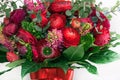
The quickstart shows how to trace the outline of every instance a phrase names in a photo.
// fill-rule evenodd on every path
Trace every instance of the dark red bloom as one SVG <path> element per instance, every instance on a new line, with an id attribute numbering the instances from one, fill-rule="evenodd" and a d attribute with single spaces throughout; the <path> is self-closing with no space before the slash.
<path id="1" fill-rule="evenodd" d="M 38 48 L 37 46 L 39 54 L 41 62 L 42 61 L 44 61 L 46 59 L 58 57 L 60 54 L 60 52 L 58 48 L 54 48 L 50 46 L 47 45 L 47 41 L 45 39 L 41 39 L 38 43 Z"/>
<path id="2" fill-rule="evenodd" d="M 99 46 L 104 46 L 104 45 L 109 43 L 110 39 L 110 34 L 109 29 L 108 29 L 105 27 L 104 26 L 101 30 L 100 26 L 98 27 L 97 28 L 98 32 L 94 31 L 94 34 L 93 32 L 95 39 L 94 45 L 95 44 Z"/>
<path id="3" fill-rule="evenodd" d="M 60 29 L 64 27 L 65 27 L 66 22 L 66 18 L 65 15 L 54 13 L 56 14 L 52 14 L 50 17 L 50 28 L 53 29 Z"/>
<path id="4" fill-rule="evenodd" d="M 99 20 L 95 23 L 98 24 L 95 26 L 102 25 L 104 27 L 108 28 L 109 30 L 110 26 L 110 23 L 106 16 L 101 12 L 96 13 L 98 12 L 94 9 L 90 15 L 89 16 L 92 20 L 93 17 L 97 17 L 98 19 Z M 99 17 L 96 15 L 101 15 Z"/>
<path id="5" fill-rule="evenodd" d="M 55 12 L 66 12 L 64 11 L 72 9 L 71 1 L 54 1 L 56 2 L 52 2 L 49 8 L 50 11 Z"/>
<path id="6" fill-rule="evenodd" d="M 17 9 L 12 12 L 11 13 L 10 18 L 10 22 L 12 22 L 16 24 L 20 24 L 24 19 L 26 15 L 26 11 L 22 9 Z"/>
<path id="7" fill-rule="evenodd" d="M 7 25 L 3 28 L 3 34 L 9 37 L 10 36 L 14 35 L 14 33 L 15 35 L 18 29 L 18 26 L 16 24 L 12 23 L 11 23 Z"/>
<path id="8" fill-rule="evenodd" d="M 37 44 L 37 40 L 32 34 L 25 30 L 21 28 L 21 30 L 20 28 L 17 34 L 17 37 L 23 40 L 24 42 L 29 43 L 32 45 L 36 45 Z"/>

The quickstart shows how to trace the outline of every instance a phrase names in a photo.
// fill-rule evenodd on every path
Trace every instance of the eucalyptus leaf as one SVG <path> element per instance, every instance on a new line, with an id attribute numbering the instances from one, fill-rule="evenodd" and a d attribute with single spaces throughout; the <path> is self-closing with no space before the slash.
<path id="1" fill-rule="evenodd" d="M 72 14 L 73 13 L 69 10 L 67 10 L 66 13 L 67 16 L 71 16 Z"/>
<path id="2" fill-rule="evenodd" d="M 119 59 L 120 59 L 120 55 L 117 53 L 111 50 L 103 50 L 99 52 L 90 56 L 89 57 L 88 59 L 92 62 L 99 64 L 103 64 L 115 61 Z"/>
<path id="3" fill-rule="evenodd" d="M 80 60 L 84 55 L 84 49 L 83 44 L 78 45 L 80 46 L 74 47 L 73 46 L 66 49 L 63 53 L 63 54 L 67 59 L 72 60 Z"/>

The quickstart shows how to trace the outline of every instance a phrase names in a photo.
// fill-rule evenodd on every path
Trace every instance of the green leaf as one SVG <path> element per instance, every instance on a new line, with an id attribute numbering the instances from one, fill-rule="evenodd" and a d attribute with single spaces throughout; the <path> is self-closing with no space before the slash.
<path id="1" fill-rule="evenodd" d="M 37 21 L 38 23 L 41 22 L 42 19 L 40 15 L 41 13 L 41 11 L 38 11 L 36 17 L 37 17 Z"/>
<path id="2" fill-rule="evenodd" d="M 69 10 L 67 10 L 66 13 L 67 16 L 71 16 L 72 14 L 73 13 Z"/>
<path id="3" fill-rule="evenodd" d="M 1 75 L 7 72 L 12 70 L 12 67 L 11 69 L 5 70 L 1 72 L 0 71 L 0 75 Z"/>
<path id="4" fill-rule="evenodd" d="M 52 60 L 50 59 L 47 60 L 47 64 L 46 67 L 55 67 L 62 68 L 64 71 L 66 73 L 69 67 L 68 63 L 69 61 L 63 56 L 57 58 Z M 44 66 L 43 65 L 43 67 L 44 67 Z"/>
<path id="5" fill-rule="evenodd" d="M 43 29 L 36 25 L 34 26 L 36 30 L 36 31 L 40 31 L 41 33 L 42 30 Z"/>
<path id="6" fill-rule="evenodd" d="M 28 61 L 26 59 L 26 62 L 22 64 L 22 68 L 21 73 L 22 78 L 29 73 L 34 72 L 41 68 L 40 64 L 34 62 Z"/>
<path id="7" fill-rule="evenodd" d="M 6 16 L 9 17 L 10 17 L 10 14 L 11 8 L 7 8 L 9 9 L 5 9 Z"/>
<path id="8" fill-rule="evenodd" d="M 7 67 L 14 68 L 18 66 L 19 66 L 27 60 L 24 59 L 20 59 L 22 60 L 18 60 L 10 63 L 6 65 Z"/>
<path id="9" fill-rule="evenodd" d="M 8 62 L 6 58 L 6 53 L 1 51 L 0 52 L 0 63 Z"/>
<path id="10" fill-rule="evenodd" d="M 78 45 L 80 46 L 74 47 L 70 47 L 66 49 L 63 53 L 63 54 L 67 59 L 72 60 L 80 60 L 84 55 L 84 49 L 83 44 Z"/>
<path id="11" fill-rule="evenodd" d="M 9 51 L 7 50 L 9 49 L 7 49 L 2 45 L 0 45 L 0 51 L 5 52 Z"/>
<path id="12" fill-rule="evenodd" d="M 93 65 L 86 61 L 82 61 L 84 62 L 78 62 L 78 64 L 84 66 L 90 73 L 94 74 L 98 74 L 97 68 Z"/>
<path id="13" fill-rule="evenodd" d="M 84 46 L 84 50 L 86 51 L 90 48 L 94 41 L 93 35 L 89 34 L 86 35 L 81 37 L 81 43 L 85 43 Z"/>
<path id="14" fill-rule="evenodd" d="M 17 6 L 15 2 L 13 1 L 12 0 L 11 4 L 14 10 L 18 7 Z"/>
<path id="15" fill-rule="evenodd" d="M 89 57 L 88 59 L 92 62 L 99 64 L 103 64 L 107 63 L 118 60 L 119 58 L 120 60 L 120 55 L 117 53 L 111 50 L 103 50 L 99 52 L 90 56 Z"/>

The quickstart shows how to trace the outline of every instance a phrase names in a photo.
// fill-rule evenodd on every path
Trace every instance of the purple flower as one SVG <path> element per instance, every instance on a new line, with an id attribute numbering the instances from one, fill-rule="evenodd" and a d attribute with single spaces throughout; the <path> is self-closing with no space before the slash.
<path id="1" fill-rule="evenodd" d="M 12 12 L 11 13 L 10 18 L 10 22 L 12 22 L 16 24 L 20 24 L 24 19 L 26 15 L 26 11 L 22 9 L 17 9 Z"/>

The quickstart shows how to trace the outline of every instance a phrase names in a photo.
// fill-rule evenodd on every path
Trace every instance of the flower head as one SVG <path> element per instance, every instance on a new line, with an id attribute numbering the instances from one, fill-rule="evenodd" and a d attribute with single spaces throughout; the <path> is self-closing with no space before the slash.
<path id="1" fill-rule="evenodd" d="M 49 45 L 55 47 L 59 46 L 59 44 L 60 46 L 63 40 L 63 36 L 61 30 L 53 29 L 51 30 L 53 31 L 49 31 L 47 35 L 47 38 L 46 39 Z"/>

